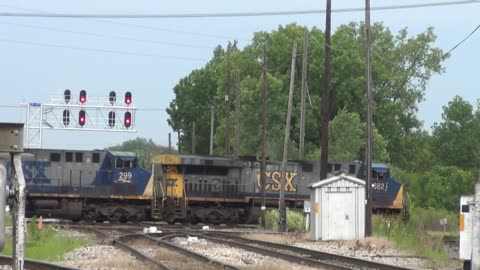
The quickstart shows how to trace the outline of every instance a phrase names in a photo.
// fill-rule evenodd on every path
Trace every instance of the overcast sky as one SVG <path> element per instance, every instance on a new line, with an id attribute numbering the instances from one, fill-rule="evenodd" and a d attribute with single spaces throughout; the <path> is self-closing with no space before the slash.
<path id="1" fill-rule="evenodd" d="M 85 132 L 45 131 L 43 135 L 43 147 L 48 148 L 59 148 L 80 149 L 103 148 L 139 136 L 153 139 L 157 144 L 168 145 L 168 133 L 172 132 L 166 121 L 168 116 L 164 110 L 174 97 L 172 89 L 175 84 L 194 69 L 202 67 L 211 57 L 213 49 L 218 45 L 225 46 L 229 40 L 238 40 L 241 47 L 248 45 L 255 31 L 270 31 L 277 28 L 279 24 L 294 23 L 324 29 L 325 14 L 284 16 L 171 19 L 79 19 L 0 17 L 0 110 L 2 122 L 21 122 L 21 108 L 6 108 L 25 102 L 48 102 L 51 96 L 61 94 L 68 87 L 75 95 L 82 89 L 88 90 L 88 96 L 105 96 L 114 89 L 120 96 L 127 90 L 132 92 L 135 105 L 140 109 L 158 109 L 136 112 L 136 134 Z M 0 1 L 0 12 L 96 13 L 111 14 L 252 12 L 265 11 L 283 11 L 325 9 L 325 1 L 298 0 L 294 1 L 265 0 L 261 1 L 103 1 Z M 427 87 L 426 101 L 420 104 L 418 118 L 424 122 L 424 129 L 430 130 L 433 123 L 441 121 L 442 107 L 457 94 L 476 104 L 480 82 L 479 67 L 480 30 L 457 49 L 445 63 L 446 73 L 432 77 Z M 407 26 L 411 36 L 423 32 L 428 26 L 433 26 L 438 37 L 436 45 L 446 51 L 466 37 L 480 22 L 480 2 L 463 5 L 382 11 L 372 11 L 372 22 L 381 21 L 394 32 Z M 363 12 L 333 13 L 332 18 L 332 28 L 353 21 L 358 22 L 364 19 Z M 420 1 L 404 0 L 371 0 L 371 7 L 436 2 L 452 2 L 443 0 Z M 348 8 L 363 7 L 364 0 L 333 1 L 333 8 Z"/>

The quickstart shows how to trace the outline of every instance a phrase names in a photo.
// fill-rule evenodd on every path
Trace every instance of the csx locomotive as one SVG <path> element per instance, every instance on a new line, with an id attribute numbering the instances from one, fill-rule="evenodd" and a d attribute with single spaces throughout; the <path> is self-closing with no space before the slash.
<path id="1" fill-rule="evenodd" d="M 120 222 L 146 220 L 183 221 L 211 223 L 255 223 L 259 219 L 261 201 L 260 163 L 254 159 L 172 154 L 151 157 L 151 171 L 139 168 L 137 158 L 133 153 L 103 150 L 83 151 L 44 149 L 26 149 L 22 156 L 22 164 L 27 187 L 27 215 L 85 220 Z M 308 184 L 319 180 L 319 161 L 289 161 L 287 165 L 285 196 L 286 203 L 290 208 L 302 207 L 305 200 L 309 199 Z M 401 212 L 404 208 L 403 195 L 403 185 L 390 177 L 389 168 L 382 164 L 373 164 L 372 170 L 373 206 L 375 211 Z M 277 207 L 280 188 L 281 162 L 268 161 L 266 167 L 265 199 L 267 207 Z M 361 162 L 351 163 L 330 163 L 327 172 L 332 175 L 342 171 L 363 179 L 364 171 Z"/>
<path id="2" fill-rule="evenodd" d="M 83 219 L 101 221 L 107 220 L 112 221 L 143 220 L 150 217 L 152 211 L 153 183 L 152 173 L 137 166 L 137 158 L 133 153 L 101 150 L 87 151 L 57 150 L 51 149 L 24 149 L 22 156 L 22 166 L 26 183 L 27 195 L 26 215 L 34 215 L 48 217 L 65 218 L 75 220 Z M 7 161 L 7 169 L 11 163 Z"/>
<path id="3" fill-rule="evenodd" d="M 172 200 L 166 218 L 171 221 L 188 219 L 193 222 L 222 223 L 249 223 L 258 221 L 261 202 L 260 163 L 254 159 L 241 159 L 220 157 L 189 155 L 161 155 L 152 158 L 155 179 L 159 179 L 167 191 L 167 197 Z M 403 185 L 391 177 L 389 168 L 383 164 L 373 163 L 372 168 L 372 205 L 375 212 L 405 213 L 406 205 L 403 195 Z M 290 208 L 302 207 L 305 200 L 309 200 L 309 191 L 307 187 L 310 183 L 318 181 L 320 172 L 318 161 L 289 161 L 287 165 L 286 173 L 285 200 Z M 278 207 L 281 173 L 281 162 L 268 161 L 266 165 L 266 173 L 265 195 L 267 207 Z M 334 162 L 328 165 L 328 174 L 332 175 L 342 172 L 364 179 L 365 171 L 363 164 L 359 162 L 346 163 Z"/>

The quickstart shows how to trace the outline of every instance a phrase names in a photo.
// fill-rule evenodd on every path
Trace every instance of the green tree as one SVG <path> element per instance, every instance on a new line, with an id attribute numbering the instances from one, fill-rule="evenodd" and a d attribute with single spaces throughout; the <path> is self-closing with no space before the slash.
<path id="1" fill-rule="evenodd" d="M 457 211 L 459 203 L 459 199 L 461 195 L 472 193 L 476 179 L 476 173 L 454 166 L 440 166 L 436 165 L 428 171 L 424 172 L 410 172 L 399 169 L 395 167 L 392 168 L 392 174 L 395 179 L 401 181 L 405 186 L 405 190 L 408 194 L 414 207 L 421 207 L 439 209 L 447 209 L 450 211 Z"/>
<path id="2" fill-rule="evenodd" d="M 329 128 L 329 156 L 330 160 L 343 161 L 347 161 L 358 160 L 361 148 L 365 144 L 364 129 L 362 123 L 358 114 L 354 113 L 350 113 L 343 110 L 331 121 Z"/>
<path id="3" fill-rule="evenodd" d="M 422 194 L 417 194 L 415 198 L 422 198 L 418 201 L 424 200 L 424 206 L 427 206 L 437 208 L 444 208 L 453 211 L 457 211 L 459 203 L 460 196 L 466 194 L 470 194 L 474 188 L 475 178 L 471 172 L 452 166 L 435 166 L 432 171 L 428 172 L 423 179 L 423 190 Z"/>
<path id="4" fill-rule="evenodd" d="M 366 137 L 366 123 L 362 122 L 358 114 L 349 112 L 345 110 L 341 110 L 331 122 L 329 126 L 329 160 L 341 161 L 364 160 Z M 373 160 L 379 162 L 389 162 L 390 160 L 389 155 L 386 149 L 387 143 L 378 130 L 374 127 L 373 132 Z M 308 155 L 307 157 L 311 159 L 319 159 L 320 155 L 319 150 Z"/>
<path id="5" fill-rule="evenodd" d="M 379 22 L 372 26 L 373 69 L 374 89 L 374 120 L 378 133 L 377 138 L 388 150 L 375 154 L 382 159 L 389 159 L 400 166 L 408 166 L 411 158 L 409 146 L 416 144 L 421 125 L 416 116 L 418 102 L 423 100 L 425 86 L 432 74 L 444 72 L 441 63 L 445 58 L 442 51 L 434 47 L 435 37 L 431 28 L 416 36 L 409 36 L 405 28 L 395 35 Z M 305 27 L 290 24 L 269 32 L 256 32 L 251 43 L 242 49 L 237 48 L 236 43 L 230 44 L 231 71 L 240 71 L 241 107 L 241 155 L 260 154 L 260 129 L 262 74 L 262 49 L 266 47 L 268 62 L 268 155 L 272 157 L 280 156 L 278 142 L 283 142 L 290 75 L 291 50 L 293 43 L 302 44 L 302 38 Z M 209 124 L 210 105 L 215 104 L 215 154 L 224 154 L 225 115 L 226 49 L 219 47 L 214 52 L 213 58 L 203 68 L 193 71 L 174 87 L 175 97 L 167 111 L 170 116 L 169 123 L 175 131 L 181 132 L 180 144 L 185 153 L 190 151 L 191 133 L 191 126 L 194 121 L 197 127 L 197 153 L 208 154 Z M 333 54 L 332 59 L 333 68 L 330 118 L 332 121 L 343 108 L 357 114 L 360 119 L 365 119 L 365 75 L 364 52 L 364 24 L 351 23 L 339 27 L 332 37 Z M 309 97 L 306 109 L 306 125 L 305 148 L 307 156 L 314 155 L 319 150 L 321 124 L 320 117 L 322 85 L 324 33 L 315 27 L 309 30 L 309 52 L 308 75 Z M 298 148 L 300 120 L 300 80 L 296 79 L 295 85 L 290 148 L 294 149 Z M 297 74 L 300 74 L 300 57 L 297 57 Z M 296 158 L 297 151 L 290 151 L 289 158 Z M 233 122 L 234 109 L 232 101 L 230 118 Z M 233 123 L 229 134 L 234 134 Z M 233 101 L 235 95 L 231 95 L 229 100 Z"/>
<path id="6" fill-rule="evenodd" d="M 433 133 L 432 150 L 440 164 L 448 166 L 456 166 L 467 169 L 478 168 L 480 145 L 479 129 L 480 131 L 479 120 L 480 111 L 474 112 L 473 107 L 469 102 L 456 95 L 447 105 L 443 107 L 442 119 L 442 123 L 435 123 L 433 127 Z"/>

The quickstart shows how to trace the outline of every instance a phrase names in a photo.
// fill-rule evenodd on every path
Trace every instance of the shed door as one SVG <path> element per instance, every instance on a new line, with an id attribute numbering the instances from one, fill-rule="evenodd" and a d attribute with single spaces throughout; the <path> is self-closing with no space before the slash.
<path id="1" fill-rule="evenodd" d="M 327 238 L 330 240 L 344 240 L 353 239 L 355 236 L 355 209 L 355 200 L 353 192 L 344 192 L 332 192 L 328 193 L 328 208 L 327 212 L 329 216 L 328 221 L 328 225 Z"/>

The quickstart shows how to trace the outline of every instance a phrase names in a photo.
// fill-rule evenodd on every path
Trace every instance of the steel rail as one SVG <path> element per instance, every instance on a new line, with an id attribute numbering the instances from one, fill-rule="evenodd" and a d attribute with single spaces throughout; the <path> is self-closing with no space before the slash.
<path id="1" fill-rule="evenodd" d="M 229 246 L 237 248 L 272 257 L 277 258 L 301 265 L 306 265 L 312 267 L 318 267 L 322 269 L 337 270 L 351 270 L 355 268 L 348 267 L 341 265 L 336 265 L 330 262 L 325 262 L 303 257 L 281 252 L 266 248 L 252 245 L 235 241 L 227 240 L 210 236 L 203 234 L 190 234 L 189 232 L 188 236 L 196 236 L 200 238 L 204 238 L 208 240 Z M 188 234 L 184 234 L 185 237 Z"/>
<path id="2" fill-rule="evenodd" d="M 168 249 L 173 250 L 185 256 L 187 256 L 204 263 L 210 264 L 215 267 L 219 267 L 223 269 L 240 270 L 241 268 L 218 261 L 211 258 L 198 253 L 194 252 L 172 243 L 146 235 L 140 234 L 132 234 L 128 235 L 120 236 L 119 239 L 123 239 L 130 240 L 134 238 L 142 237 L 158 245 Z"/>
<path id="3" fill-rule="evenodd" d="M 98 229 L 91 227 L 85 227 L 85 228 L 90 230 L 108 239 L 111 239 L 113 245 L 118 247 L 123 250 L 131 254 L 137 258 L 142 260 L 157 269 L 168 270 L 174 270 L 168 266 L 160 261 L 156 260 L 152 258 L 140 251 L 119 240 L 118 238 L 114 237 L 113 237 L 102 231 Z"/>
<path id="4" fill-rule="evenodd" d="M 25 259 L 24 262 L 24 267 L 25 269 L 46 270 L 79 270 L 79 268 L 70 267 L 57 264 L 50 263 L 42 261 L 35 260 L 29 259 Z M 0 265 L 7 265 L 11 266 L 13 262 L 13 261 L 12 257 L 8 256 L 0 255 Z M 0 268 L 3 269 L 5 268 Z"/>
<path id="5" fill-rule="evenodd" d="M 355 268 L 361 268 L 383 270 L 412 270 L 409 268 L 392 265 L 379 263 L 375 262 L 352 257 L 345 256 L 303 248 L 294 246 L 286 245 L 258 240 L 249 239 L 229 234 L 214 232 L 209 232 L 206 234 L 218 237 L 230 239 L 222 241 L 235 241 L 245 243 L 249 245 L 257 245 L 286 251 L 291 252 L 302 255 L 305 258 L 312 259 L 316 261 L 322 261 L 332 263 L 336 263 L 340 262 L 346 264 Z"/>

